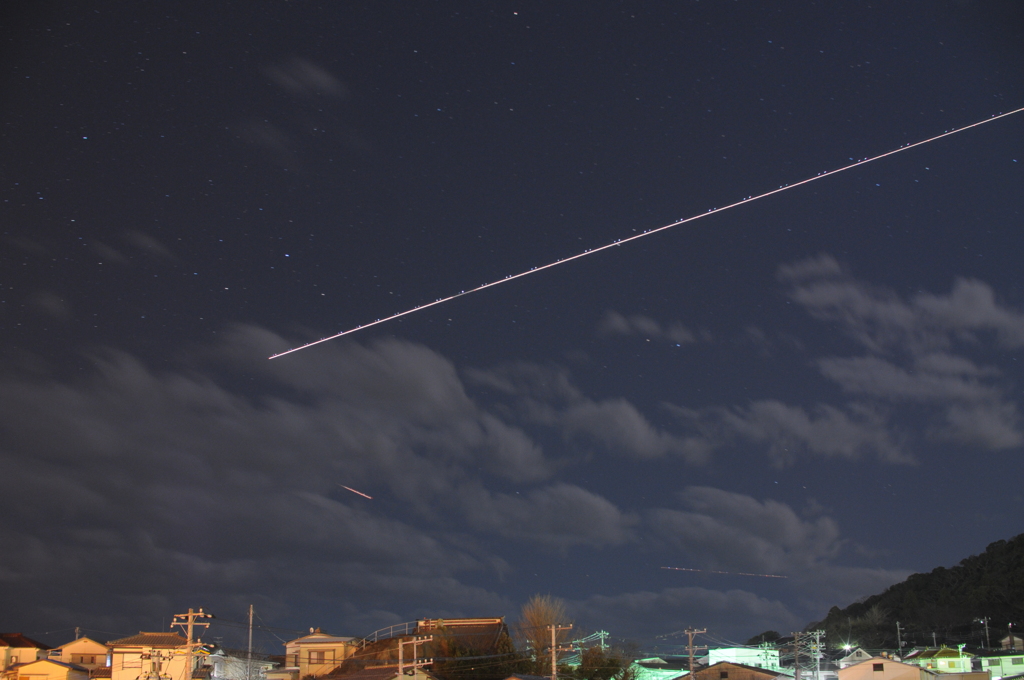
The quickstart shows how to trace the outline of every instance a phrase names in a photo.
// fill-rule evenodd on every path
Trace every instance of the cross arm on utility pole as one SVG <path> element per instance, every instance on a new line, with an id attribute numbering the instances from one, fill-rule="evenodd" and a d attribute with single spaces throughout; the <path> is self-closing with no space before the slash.
<path id="1" fill-rule="evenodd" d="M 409 644 L 413 645 L 413 656 L 411 661 L 407 666 L 412 669 L 433 663 L 433 659 L 418 659 L 416 656 L 416 648 L 417 646 L 433 640 L 433 635 L 430 636 L 415 636 L 408 640 L 403 640 L 399 639 L 398 646 L 399 655 L 398 664 L 398 680 L 400 680 L 404 674 L 406 666 L 404 659 L 404 646 Z"/>
<path id="2" fill-rule="evenodd" d="M 200 619 L 209 618 L 214 618 L 212 614 L 203 613 L 202 607 L 196 612 L 191 607 L 186 614 L 175 615 L 171 623 L 171 629 L 175 626 L 181 626 L 187 637 L 186 650 L 186 659 L 185 674 L 183 680 L 192 680 L 193 672 L 193 665 L 194 649 L 202 644 L 200 640 L 193 640 L 194 628 L 200 626 L 208 628 L 211 623 L 199 621 Z"/>

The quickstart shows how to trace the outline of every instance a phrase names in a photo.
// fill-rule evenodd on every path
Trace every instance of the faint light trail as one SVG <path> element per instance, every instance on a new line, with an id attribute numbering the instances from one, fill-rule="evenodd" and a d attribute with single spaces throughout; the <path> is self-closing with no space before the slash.
<path id="1" fill-rule="evenodd" d="M 274 359 L 374 326 L 477 292 L 606 250 L 660 232 L 742 205 L 774 195 L 896 154 L 1024 111 L 1023 107 L 996 115 L 913 143 L 907 144 L 883 153 L 857 161 L 830 171 L 826 170 L 811 177 L 725 205 L 631 236 L 543 265 L 467 290 L 462 291 L 410 309 L 350 329 L 273 355 L 268 358 Z"/>
<path id="2" fill-rule="evenodd" d="M 660 567 L 661 569 L 670 570 L 675 570 L 691 572 L 696 572 L 729 575 L 735 575 L 770 578 L 778 578 L 783 579 L 789 577 L 784 575 L 769 574 L 721 571 L 715 570 L 708 570 L 688 568 L 670 567 Z"/>
<path id="3" fill-rule="evenodd" d="M 351 488 L 344 485 L 338 484 L 343 488 L 349 491 L 364 497 L 368 499 L 372 499 L 372 497 L 366 494 Z"/>

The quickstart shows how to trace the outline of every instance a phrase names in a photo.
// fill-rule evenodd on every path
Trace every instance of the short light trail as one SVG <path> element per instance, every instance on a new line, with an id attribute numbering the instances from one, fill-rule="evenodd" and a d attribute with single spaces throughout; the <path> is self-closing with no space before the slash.
<path id="1" fill-rule="evenodd" d="M 436 300 L 350 329 L 273 355 L 268 358 L 274 359 L 372 327 L 474 293 L 564 264 L 676 227 L 810 183 L 932 142 L 1024 111 L 1023 107 L 996 115 L 959 128 L 954 128 L 937 135 L 893 149 L 889 151 L 851 163 L 833 170 L 827 170 L 791 184 L 782 185 L 778 188 L 755 195 L 658 227 L 561 259 L 463 291 Z"/>
<path id="2" fill-rule="evenodd" d="M 343 488 L 351 492 L 364 497 L 372 500 L 372 496 L 366 494 L 351 488 L 344 485 L 338 484 Z"/>
<path id="3" fill-rule="evenodd" d="M 769 578 L 775 578 L 784 579 L 789 577 L 784 575 L 754 573 L 736 572 L 732 572 L 713 570 L 708 570 L 688 568 L 672 567 L 660 567 L 661 569 L 694 572 L 718 574 L 747 576 Z"/>

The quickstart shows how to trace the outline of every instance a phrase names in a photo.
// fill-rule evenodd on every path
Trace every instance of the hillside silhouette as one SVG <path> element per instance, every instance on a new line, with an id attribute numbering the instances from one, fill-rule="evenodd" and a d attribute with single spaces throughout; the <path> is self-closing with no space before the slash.
<path id="1" fill-rule="evenodd" d="M 825 629 L 829 646 L 851 645 L 877 649 L 897 649 L 897 621 L 904 647 L 965 644 L 980 647 L 987 647 L 984 619 L 988 620 L 989 638 L 994 648 L 1008 633 L 1009 624 L 1013 624 L 1013 631 L 1019 635 L 1024 623 L 1024 533 L 1011 539 L 994 542 L 981 554 L 968 557 L 952 568 L 939 567 L 928 573 L 914 574 L 904 581 L 893 585 L 880 594 L 871 596 L 841 609 L 835 605 L 823 620 L 809 625 L 808 630 Z"/>

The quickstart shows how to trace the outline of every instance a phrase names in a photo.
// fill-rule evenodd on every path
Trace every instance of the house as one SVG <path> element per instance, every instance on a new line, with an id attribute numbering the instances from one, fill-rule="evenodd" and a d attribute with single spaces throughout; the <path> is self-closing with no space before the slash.
<path id="1" fill-rule="evenodd" d="M 1023 640 L 1015 635 L 1008 635 L 1000 641 L 1001 649 L 1015 651 L 1024 651 L 1024 640 Z"/>
<path id="2" fill-rule="evenodd" d="M 700 669 L 695 669 L 692 675 L 693 680 L 774 680 L 781 676 L 787 680 L 791 677 L 788 674 L 744 664 L 722 661 Z"/>
<path id="3" fill-rule="evenodd" d="M 249 654 L 244 650 L 229 650 L 218 648 L 206 657 L 206 662 L 210 669 L 210 680 L 265 680 L 267 671 L 276 665 L 262 654 Z"/>
<path id="4" fill-rule="evenodd" d="M 4 680 L 89 680 L 89 670 L 81 666 L 49 659 L 39 659 L 33 661 L 16 664 L 3 673 Z"/>
<path id="5" fill-rule="evenodd" d="M 191 673 L 186 673 L 187 639 L 175 633 L 153 632 L 140 632 L 140 634 L 108 642 L 111 659 L 111 680 L 190 680 L 199 676 L 197 670 L 206 654 L 204 651 L 195 651 L 193 658 Z"/>
<path id="6" fill-rule="evenodd" d="M 708 650 L 707 661 L 708 666 L 724 661 L 751 666 L 768 670 L 781 672 L 780 656 L 778 649 L 765 645 L 756 648 L 742 647 L 718 648 Z"/>
<path id="7" fill-rule="evenodd" d="M 838 670 L 838 680 L 936 680 L 938 673 L 915 664 L 882 657 L 873 657 L 867 660 L 842 668 Z"/>
<path id="8" fill-rule="evenodd" d="M 87 637 L 81 637 L 49 650 L 48 659 L 83 666 L 91 671 L 98 668 L 109 666 L 109 649 L 106 644 L 91 639 Z"/>
<path id="9" fill-rule="evenodd" d="M 46 657 L 49 647 L 27 637 L 20 633 L 0 633 L 0 671 L 5 671 L 15 664 L 31 662 Z"/>
<path id="10" fill-rule="evenodd" d="M 987 652 L 979 655 L 976 661 L 976 669 L 989 673 L 992 680 L 1001 680 L 1012 676 L 1024 674 L 1024 651 L 1007 651 L 1005 652 Z"/>
<path id="11" fill-rule="evenodd" d="M 942 673 L 958 673 L 971 672 L 973 655 L 965 653 L 960 649 L 951 649 L 942 647 L 938 649 L 931 649 L 915 650 L 904 656 L 903 661 L 907 663 L 913 663 L 923 668 Z"/>
<path id="12" fill-rule="evenodd" d="M 290 677 L 301 678 L 326 675 L 338 667 L 340 663 L 351 656 L 356 650 L 358 641 L 354 638 L 334 636 L 317 629 L 310 629 L 310 634 L 286 643 L 285 667 L 272 675 L 268 674 L 268 679 L 280 677 L 282 673 L 289 672 Z"/>
<path id="13" fill-rule="evenodd" d="M 399 679 L 398 666 L 376 666 L 367 668 L 340 676 L 337 678 L 347 680 L 395 680 Z M 401 676 L 401 680 L 439 680 L 438 677 L 427 671 L 418 667 L 407 671 Z M 520 676 L 524 679 L 532 676 Z"/>
<path id="14" fill-rule="evenodd" d="M 657 657 L 634 660 L 630 666 L 627 675 L 637 680 L 675 680 L 689 674 L 689 662 L 687 658 L 665 659 Z"/>
<path id="15" fill-rule="evenodd" d="M 873 656 L 859 647 L 837 661 L 838 668 L 842 668 L 871 659 Z"/>

